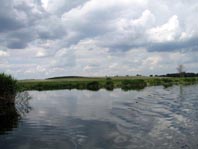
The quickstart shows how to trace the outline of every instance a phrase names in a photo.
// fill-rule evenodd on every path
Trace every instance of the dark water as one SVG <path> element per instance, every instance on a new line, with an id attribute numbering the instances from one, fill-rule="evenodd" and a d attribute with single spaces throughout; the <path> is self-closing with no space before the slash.
<path id="1" fill-rule="evenodd" d="M 135 149 L 198 149 L 198 84 L 191 86 L 176 86 L 164 89 L 163 87 L 148 87 L 141 91 L 132 91 L 124 92 L 118 89 L 111 92 L 103 90 L 97 92 L 87 91 L 68 90 L 54 91 L 46 91 L 40 92 L 34 91 L 26 92 L 18 96 L 16 106 L 6 110 L 1 107 L 0 110 L 0 149 Z"/>

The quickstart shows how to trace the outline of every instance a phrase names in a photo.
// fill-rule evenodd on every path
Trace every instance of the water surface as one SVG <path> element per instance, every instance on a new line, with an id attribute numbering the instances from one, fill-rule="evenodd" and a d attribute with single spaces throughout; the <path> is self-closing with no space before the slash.
<path id="1" fill-rule="evenodd" d="M 74 90 L 44 91 L 40 92 L 36 91 L 29 91 L 18 96 L 16 107 L 8 110 L 6 114 L 1 112 L 4 110 L 0 107 L 0 149 L 76 149 L 150 149 L 198 149 L 198 143 L 198 85 L 190 86 L 176 86 L 165 88 L 160 86 L 154 87 L 148 87 L 140 91 L 131 91 L 125 92 L 119 89 L 112 91 L 101 90 L 96 92 L 83 90 L 85 91 Z"/>

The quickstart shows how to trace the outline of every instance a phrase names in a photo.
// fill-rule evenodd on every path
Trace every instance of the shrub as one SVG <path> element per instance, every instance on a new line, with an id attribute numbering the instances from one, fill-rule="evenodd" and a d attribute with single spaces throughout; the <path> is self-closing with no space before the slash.
<path id="1" fill-rule="evenodd" d="M 12 97 L 12 100 L 15 96 L 17 91 L 17 81 L 10 75 L 6 75 L 8 74 L 1 73 L 0 76 L 0 100 L 7 100 L 7 102 L 9 102 L 8 99 L 9 101 Z"/>
<path id="2" fill-rule="evenodd" d="M 147 86 L 147 83 L 142 79 L 136 79 L 132 80 L 124 80 L 123 79 L 121 88 L 124 90 L 136 89 L 137 90 L 142 89 Z"/>
<path id="3" fill-rule="evenodd" d="M 16 94 L 17 88 L 17 82 L 11 75 L 7 75 L 3 73 L 1 74 L 0 75 L 0 93 L 1 95 L 8 94 Z"/>
<path id="4" fill-rule="evenodd" d="M 105 88 L 108 90 L 113 90 L 114 88 L 114 84 L 111 78 L 106 78 Z"/>
<path id="5" fill-rule="evenodd" d="M 95 81 L 88 83 L 87 84 L 87 89 L 90 90 L 96 91 L 100 89 L 99 82 Z"/>
<path id="6" fill-rule="evenodd" d="M 172 83 L 174 81 L 172 79 L 168 78 L 164 78 L 161 80 L 165 83 Z"/>
<path id="7" fill-rule="evenodd" d="M 153 79 L 146 80 L 148 81 L 149 85 L 161 85 L 162 83 L 162 79 L 157 78 L 153 78 Z"/>

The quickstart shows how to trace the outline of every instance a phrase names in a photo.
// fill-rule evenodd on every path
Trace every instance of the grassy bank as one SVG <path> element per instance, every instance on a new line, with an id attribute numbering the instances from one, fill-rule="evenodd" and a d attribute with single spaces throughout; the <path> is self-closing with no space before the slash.
<path id="1" fill-rule="evenodd" d="M 121 88 L 124 90 L 128 90 L 135 89 L 137 90 L 142 89 L 147 86 L 151 86 L 162 85 L 166 87 L 174 85 L 183 84 L 194 84 L 198 82 L 198 78 L 197 77 L 191 78 L 170 78 L 150 77 L 89 77 L 83 78 L 79 77 L 75 78 L 76 77 L 72 77 L 70 78 L 59 78 L 55 79 L 37 80 L 22 80 L 18 82 L 20 89 L 20 91 L 29 90 L 46 90 L 67 89 L 79 89 L 98 90 L 104 88 L 108 90 L 112 90 L 115 88 Z"/>

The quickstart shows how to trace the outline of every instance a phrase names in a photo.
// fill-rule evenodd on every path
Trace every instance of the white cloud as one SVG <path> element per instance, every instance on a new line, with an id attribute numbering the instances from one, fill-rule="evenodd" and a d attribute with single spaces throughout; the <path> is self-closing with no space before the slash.
<path id="1" fill-rule="evenodd" d="M 0 49 L 0 57 L 6 57 L 10 55 L 5 51 L 1 51 Z"/>
<path id="2" fill-rule="evenodd" d="M 103 1 L 101 0 L 100 1 L 96 0 L 91 0 L 87 2 L 82 6 L 79 6 L 70 10 L 62 15 L 62 20 L 64 23 L 66 28 L 71 31 L 79 33 L 77 34 L 79 35 L 89 37 L 96 36 L 100 36 L 106 32 L 110 32 L 115 29 L 115 28 L 114 24 L 117 19 L 121 19 L 126 17 L 130 17 L 130 18 L 135 16 L 143 10 L 139 10 L 135 9 L 135 7 L 143 9 L 142 7 L 145 7 L 147 1 L 124 0 L 116 0 L 116 4 L 114 0 Z"/>
<path id="3" fill-rule="evenodd" d="M 142 14 L 142 16 L 140 18 L 136 19 L 131 22 L 133 24 L 131 25 L 139 26 L 139 25 L 143 26 L 147 25 L 149 27 L 148 25 L 153 25 L 155 22 L 155 17 L 147 8 Z"/>
<path id="4" fill-rule="evenodd" d="M 48 9 L 48 1 L 50 0 L 41 0 L 43 8 L 46 10 Z"/>
<path id="5" fill-rule="evenodd" d="M 161 59 L 161 57 L 156 55 L 152 56 L 149 57 L 144 60 L 143 59 L 143 64 L 146 65 L 150 65 L 152 67 L 157 66 L 159 63 Z"/>
<path id="6" fill-rule="evenodd" d="M 9 1 L 3 0 L 0 7 L 0 42 L 1 46 L 0 55 L 0 70 L 11 73 L 19 78 L 42 78 L 60 75 L 124 75 L 149 74 L 175 72 L 175 67 L 180 63 L 185 64 L 189 71 L 197 71 L 198 29 L 197 31 L 198 21 L 194 18 L 198 17 L 196 0 L 184 1 L 175 0 L 174 2 L 170 0 L 165 1 L 148 0 L 110 0 L 44 0 L 38 1 L 32 0 L 28 1 L 24 0 Z"/>
<path id="7" fill-rule="evenodd" d="M 36 57 L 42 57 L 46 56 L 46 52 L 41 50 L 42 51 L 38 51 L 36 54 Z"/>
<path id="8" fill-rule="evenodd" d="M 178 17 L 175 15 L 173 16 L 169 19 L 167 23 L 163 24 L 163 25 L 152 28 L 147 31 L 149 38 L 153 41 L 160 42 L 164 42 L 176 40 L 180 34 L 180 27 Z"/>

